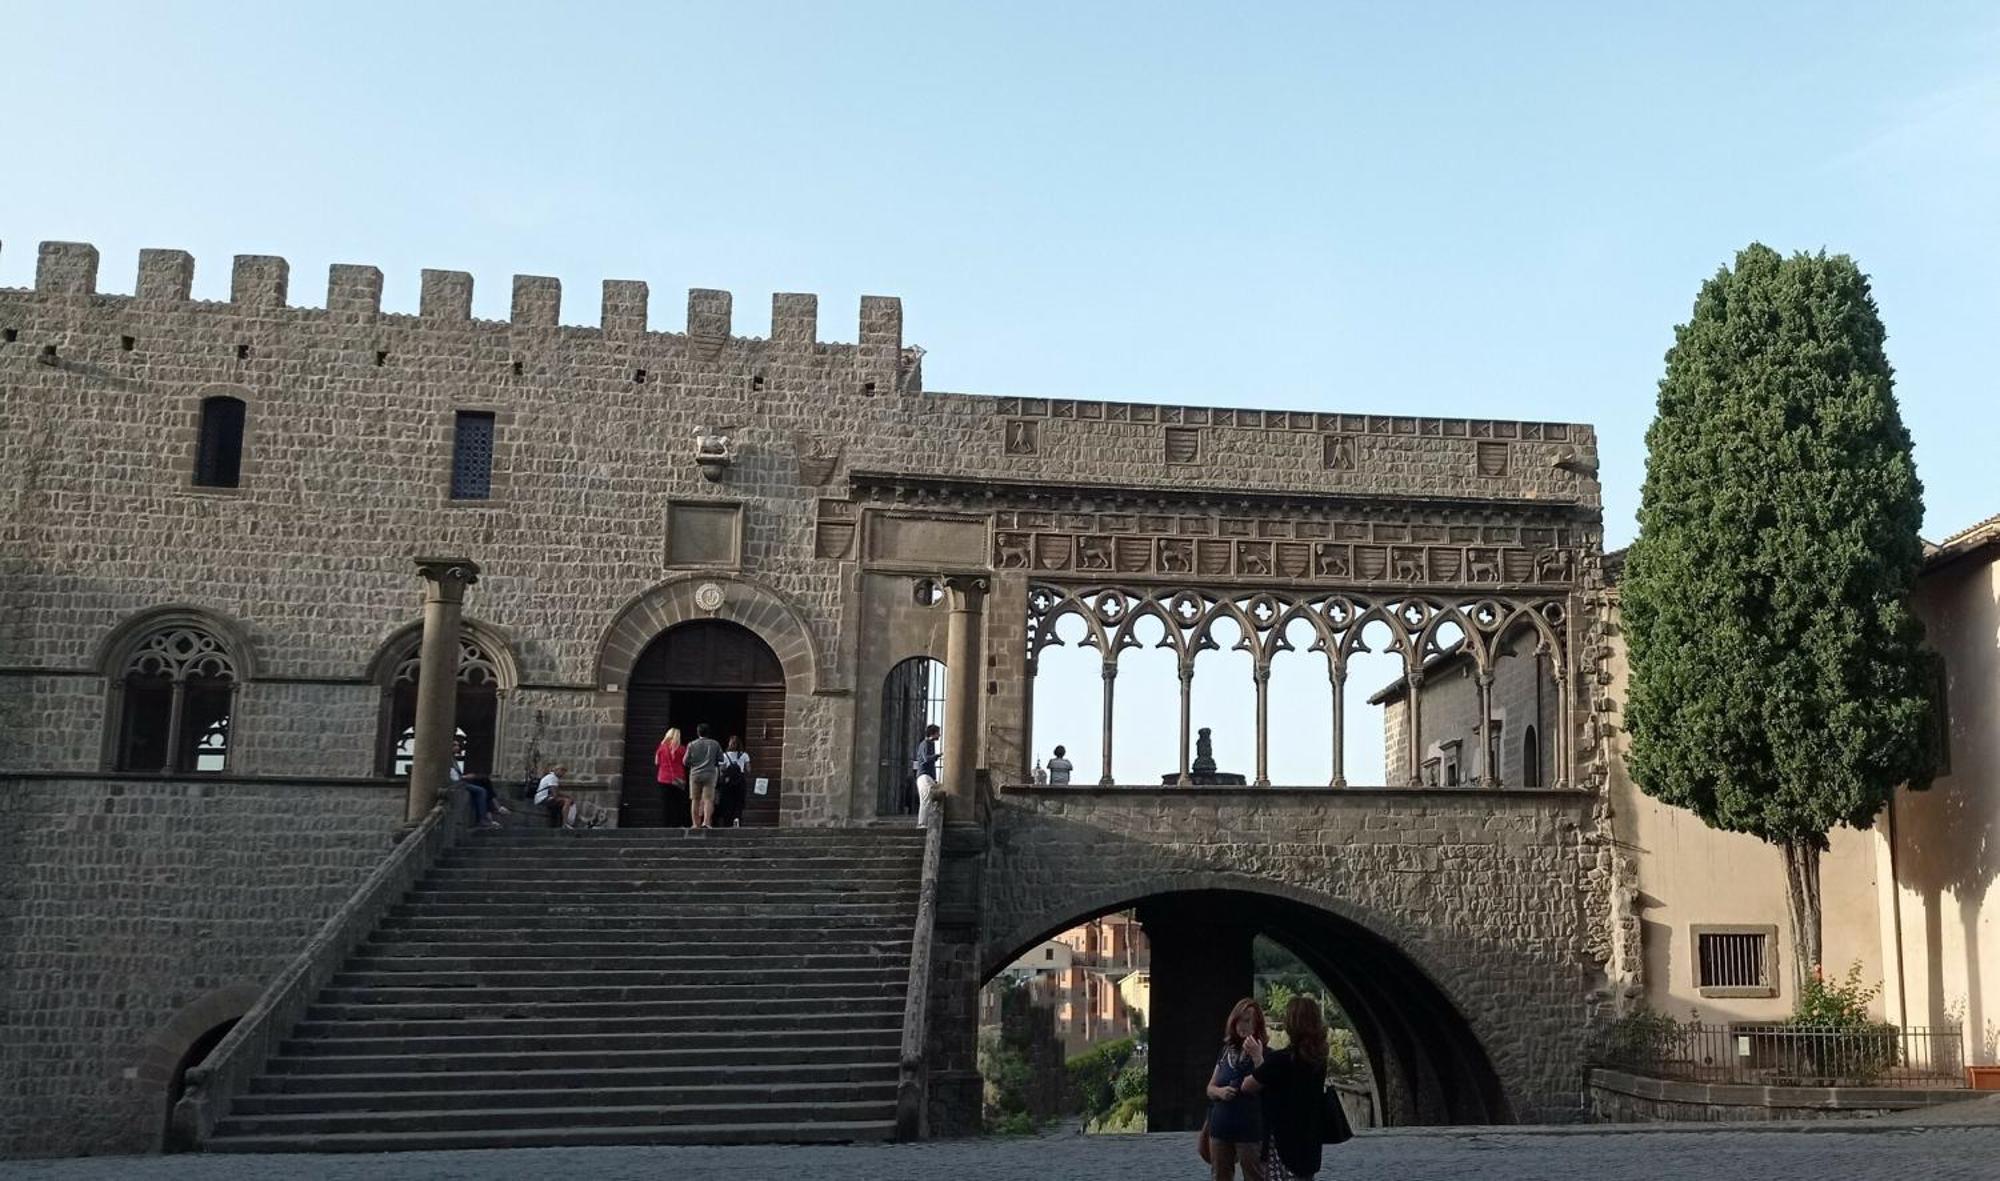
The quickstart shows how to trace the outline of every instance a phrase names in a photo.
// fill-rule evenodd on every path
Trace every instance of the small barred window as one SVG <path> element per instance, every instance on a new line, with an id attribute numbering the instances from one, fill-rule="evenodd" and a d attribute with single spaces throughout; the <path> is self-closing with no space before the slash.
<path id="1" fill-rule="evenodd" d="M 495 416 L 492 412 L 458 411 L 455 422 L 451 499 L 486 499 L 490 497 L 495 433 Z"/>
<path id="2" fill-rule="evenodd" d="M 1774 988 L 1770 970 L 1768 933 L 1761 931 L 1721 930 L 1696 931 L 1698 984 L 1701 989 L 1770 990 Z"/>

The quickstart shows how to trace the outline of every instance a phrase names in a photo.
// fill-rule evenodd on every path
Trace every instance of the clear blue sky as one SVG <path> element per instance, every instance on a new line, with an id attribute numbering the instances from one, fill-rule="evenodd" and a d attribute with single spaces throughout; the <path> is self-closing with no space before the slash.
<path id="1" fill-rule="evenodd" d="M 859 293 L 900 294 L 933 390 L 1591 421 L 1601 436 L 1608 544 L 1629 541 L 1661 357 L 1701 282 L 1746 242 L 1851 253 L 1874 279 L 1936 537 L 2000 511 L 2000 416 L 2000 9 L 1989 3 L 1571 4 L 1303 5 L 449 5 L 9 4 L 0 41 L 0 109 L 8 112 L 0 200 L 0 284 L 29 283 L 37 239 L 86 239 L 104 251 L 104 288 L 128 291 L 140 246 L 182 247 L 197 254 L 197 294 L 223 296 L 233 253 L 278 253 L 292 260 L 295 299 L 317 303 L 330 261 L 382 266 L 391 308 L 414 309 L 420 267 L 473 270 L 481 314 L 504 315 L 512 272 L 560 275 L 571 322 L 595 322 L 598 280 L 637 277 L 653 284 L 656 327 L 678 328 L 685 286 L 733 289 L 739 330 L 762 333 L 771 290 L 821 292 L 823 334 L 849 340 Z"/>

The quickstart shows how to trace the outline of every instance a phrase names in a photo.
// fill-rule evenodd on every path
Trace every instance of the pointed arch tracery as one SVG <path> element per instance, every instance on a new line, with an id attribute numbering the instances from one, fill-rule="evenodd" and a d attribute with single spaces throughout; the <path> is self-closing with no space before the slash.
<path id="1" fill-rule="evenodd" d="M 1462 654 L 1470 659 L 1479 695 L 1479 736 L 1482 749 L 1490 749 L 1491 684 L 1501 645 L 1520 628 L 1533 632 L 1538 653 L 1547 655 L 1558 684 L 1561 733 L 1571 725 L 1566 678 L 1568 610 L 1564 597 L 1456 597 L 1397 592 L 1322 591 L 1292 588 L 1228 588 L 1193 585 L 1136 586 L 1100 583 L 1073 585 L 1039 581 L 1030 584 L 1026 630 L 1028 673 L 1035 676 L 1042 651 L 1067 643 L 1056 634 L 1062 618 L 1075 615 L 1085 631 L 1074 644 L 1095 649 L 1103 660 L 1105 750 L 1102 783 L 1110 784 L 1110 728 L 1113 687 L 1121 653 L 1144 646 L 1172 650 L 1181 674 L 1181 779 L 1188 781 L 1191 683 L 1196 655 L 1223 648 L 1214 631 L 1224 619 L 1236 624 L 1240 636 L 1230 648 L 1251 654 L 1257 694 L 1257 781 L 1267 782 L 1268 703 L 1266 690 L 1271 662 L 1278 653 L 1299 650 L 1288 633 L 1296 621 L 1307 622 L 1314 637 L 1306 650 L 1324 656 L 1333 690 L 1333 786 L 1344 786 L 1342 720 L 1346 672 L 1356 652 L 1390 651 L 1399 655 L 1410 691 L 1409 764 L 1413 774 L 1420 763 L 1421 686 L 1429 664 Z M 1134 634 L 1140 620 L 1157 619 L 1164 629 L 1160 640 L 1148 645 Z M 1488 786 L 1499 782 L 1490 757 L 1484 757 L 1476 780 Z M 1364 633 L 1378 621 L 1389 633 L 1386 643 L 1372 644 Z M 1568 752 L 1558 747 L 1550 761 L 1567 782 Z M 1457 629 L 1457 639 L 1444 638 L 1446 628 Z"/>

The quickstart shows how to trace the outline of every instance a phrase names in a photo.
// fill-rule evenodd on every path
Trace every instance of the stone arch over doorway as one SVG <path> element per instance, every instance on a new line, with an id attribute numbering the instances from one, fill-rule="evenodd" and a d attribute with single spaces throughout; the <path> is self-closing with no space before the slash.
<path id="1" fill-rule="evenodd" d="M 1196 1129 L 1202 1116 L 1201 1086 L 1213 1060 L 1223 1018 L 1236 999 L 1253 992 L 1250 941 L 1261 934 L 1286 947 L 1316 974 L 1352 1020 L 1366 1052 L 1375 1081 L 1377 1109 L 1387 1124 L 1512 1124 L 1515 1117 L 1488 1053 L 1459 1007 L 1414 954 L 1341 902 L 1280 883 L 1234 874 L 1175 875 L 1169 882 L 1133 883 L 1031 919 L 982 943 L 980 979 L 989 981 L 1025 950 L 1084 921 L 1119 910 L 1136 910 L 1151 947 L 1150 1086 L 1148 1125 L 1152 1130 Z"/>
<path id="2" fill-rule="evenodd" d="M 636 597 L 617 613 L 600 642 L 595 667 L 595 684 L 606 693 L 623 691 L 641 654 L 657 637 L 676 625 L 695 620 L 723 620 L 743 626 L 768 644 L 783 668 L 786 692 L 800 696 L 820 693 L 829 679 L 820 648 L 803 616 L 778 592 L 751 579 L 717 573 L 701 573 L 670 579 Z M 712 605 L 705 591 L 713 586 Z"/>

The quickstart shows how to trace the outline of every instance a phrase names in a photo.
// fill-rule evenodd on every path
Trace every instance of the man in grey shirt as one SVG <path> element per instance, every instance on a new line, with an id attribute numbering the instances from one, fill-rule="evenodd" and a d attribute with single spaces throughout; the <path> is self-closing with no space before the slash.
<path id="1" fill-rule="evenodd" d="M 696 727 L 697 738 L 687 746 L 685 753 L 693 810 L 693 823 L 698 829 L 711 827 L 717 796 L 716 790 L 722 759 L 722 746 L 710 736 L 709 726 L 704 722 Z"/>

